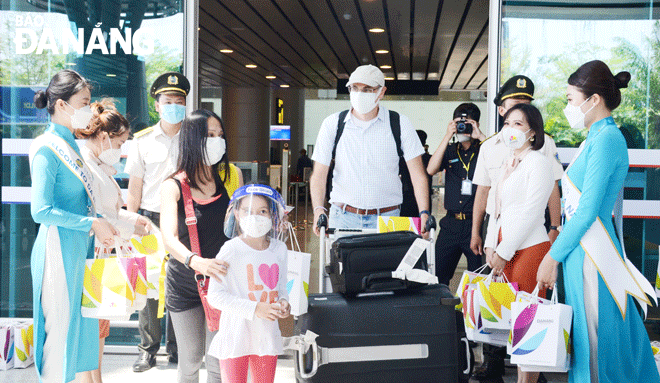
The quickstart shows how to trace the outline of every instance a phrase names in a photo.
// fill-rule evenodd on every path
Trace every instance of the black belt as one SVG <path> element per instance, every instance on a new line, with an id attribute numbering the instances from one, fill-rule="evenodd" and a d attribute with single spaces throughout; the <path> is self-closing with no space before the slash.
<path id="1" fill-rule="evenodd" d="M 447 216 L 451 216 L 455 218 L 457 220 L 464 220 L 471 219 L 472 217 L 472 213 L 468 213 L 458 212 L 459 213 L 453 212 L 447 212 Z"/>

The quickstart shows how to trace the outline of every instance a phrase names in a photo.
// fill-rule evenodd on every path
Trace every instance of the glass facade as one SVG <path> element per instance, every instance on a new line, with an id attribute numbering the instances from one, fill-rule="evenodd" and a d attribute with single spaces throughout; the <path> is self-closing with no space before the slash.
<path id="1" fill-rule="evenodd" d="M 622 103 L 612 114 L 625 135 L 630 151 L 630 169 L 624 190 L 624 235 L 627 255 L 650 281 L 654 282 L 658 263 L 658 239 L 660 235 L 660 107 L 660 76 L 656 70 L 660 61 L 660 14 L 653 0 L 631 2 L 621 1 L 531 1 L 502 1 L 500 82 L 504 81 L 516 74 L 525 74 L 535 82 L 535 105 L 540 109 L 545 120 L 545 131 L 554 137 L 563 163 L 569 162 L 585 134 L 571 130 L 563 114 L 566 98 L 567 79 L 581 64 L 598 58 L 608 64 L 614 74 L 624 70 L 630 72 L 632 77 L 628 88 L 622 90 Z"/>
<path id="2" fill-rule="evenodd" d="M 183 60 L 184 26 L 183 0 L 121 0 L 117 2 L 79 2 L 36 0 L 3 0 L 0 12 L 0 126 L 2 130 L 2 253 L 0 260 L 0 317 L 32 317 L 32 299 L 30 265 L 30 254 L 38 227 L 30 216 L 30 175 L 27 155 L 31 140 L 43 132 L 49 120 L 47 111 L 34 108 L 33 97 L 36 91 L 47 87 L 51 77 L 59 70 L 69 68 L 75 70 L 92 82 L 92 100 L 108 97 L 113 98 L 119 111 L 126 115 L 134 132 L 155 123 L 158 119 L 152 100 L 148 95 L 149 86 L 159 74 L 168 71 L 181 71 Z M 121 172 L 117 175 L 122 186 L 126 186 L 126 175 Z"/>

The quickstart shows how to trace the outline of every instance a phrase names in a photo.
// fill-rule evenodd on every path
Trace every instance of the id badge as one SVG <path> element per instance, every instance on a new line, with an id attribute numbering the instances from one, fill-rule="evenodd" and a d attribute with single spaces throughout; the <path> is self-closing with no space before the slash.
<path id="1" fill-rule="evenodd" d="M 468 179 L 466 179 L 462 181 L 461 192 L 462 195 L 471 195 L 472 193 L 472 181 Z"/>

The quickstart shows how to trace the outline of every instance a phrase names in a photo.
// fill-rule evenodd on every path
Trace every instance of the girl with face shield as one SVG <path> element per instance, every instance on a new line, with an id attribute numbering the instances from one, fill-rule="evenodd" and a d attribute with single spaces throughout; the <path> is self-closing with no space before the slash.
<path id="1" fill-rule="evenodd" d="M 284 216 L 284 202 L 278 192 L 266 185 L 246 185 L 236 190 L 230 204 L 225 225 L 225 233 L 231 238 L 222 248 L 216 258 L 232 265 L 226 275 L 220 278 L 220 282 L 212 279 L 209 289 L 208 299 L 210 304 L 222 311 L 220 322 L 221 331 L 214 337 L 209 353 L 219 359 L 223 383 L 243 383 L 247 381 L 248 366 L 252 370 L 253 382 L 274 382 L 277 355 L 282 354 L 282 338 L 278 323 L 278 318 L 287 318 L 290 314 L 290 306 L 287 300 L 287 249 L 285 243 L 277 239 L 280 233 L 281 223 Z"/>

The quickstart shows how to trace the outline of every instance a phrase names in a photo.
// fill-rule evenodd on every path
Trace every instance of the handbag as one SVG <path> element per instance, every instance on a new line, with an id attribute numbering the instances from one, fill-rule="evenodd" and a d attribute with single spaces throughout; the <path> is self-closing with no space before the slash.
<path id="1" fill-rule="evenodd" d="M 186 218 L 185 223 L 188 227 L 191 250 L 201 256 L 201 251 L 197 227 L 197 221 L 194 210 L 190 185 L 188 184 L 186 175 L 183 172 L 176 175 L 175 178 L 180 181 Z M 209 277 L 196 271 L 195 272 L 195 278 L 197 287 L 205 314 L 207 327 L 210 332 L 216 332 L 219 328 L 219 322 L 221 311 L 211 306 L 208 302 L 208 297 Z"/>

